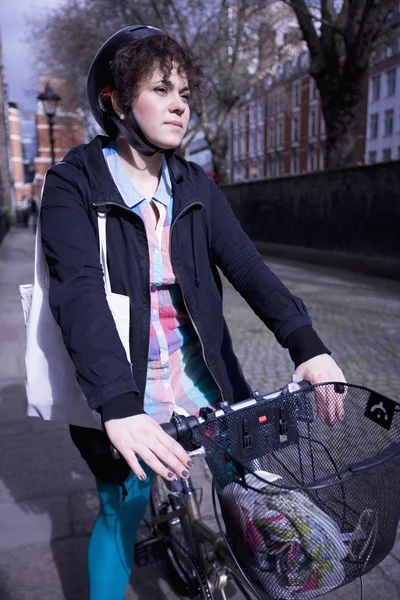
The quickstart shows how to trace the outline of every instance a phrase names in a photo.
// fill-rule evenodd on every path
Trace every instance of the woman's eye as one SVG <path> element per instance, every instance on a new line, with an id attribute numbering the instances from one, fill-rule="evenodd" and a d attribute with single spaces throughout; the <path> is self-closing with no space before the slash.
<path id="1" fill-rule="evenodd" d="M 185 94 L 181 96 L 183 100 L 187 101 L 187 103 L 190 99 L 190 94 Z"/>
<path id="2" fill-rule="evenodd" d="M 167 88 L 162 87 L 159 87 L 155 88 L 155 91 L 164 92 L 168 91 L 165 89 Z"/>

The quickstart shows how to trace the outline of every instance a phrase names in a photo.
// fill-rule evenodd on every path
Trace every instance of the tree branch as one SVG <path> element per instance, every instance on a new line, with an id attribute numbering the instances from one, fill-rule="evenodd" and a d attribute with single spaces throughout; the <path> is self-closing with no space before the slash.
<path id="1" fill-rule="evenodd" d="M 176 6 L 174 0 L 168 0 L 168 4 L 172 10 L 174 18 L 178 26 L 178 28 L 180 36 L 180 40 L 181 42 L 187 49 L 190 48 L 190 45 L 187 38 L 186 32 L 186 28 L 181 18 L 180 17 L 179 11 Z"/>
<path id="2" fill-rule="evenodd" d="M 198 122 L 188 129 L 183 141 L 179 148 L 179 153 L 183 155 L 185 155 L 187 149 L 201 128 L 201 126 L 200 122 Z"/>
<path id="3" fill-rule="evenodd" d="M 304 0 L 278 0 L 284 4 L 285 4 L 293 9 L 300 24 L 299 13 L 302 13 L 306 16 L 310 17 L 312 22 L 324 24 L 330 26 L 337 33 L 341 35 L 345 35 L 343 31 L 337 24 L 331 23 L 327 21 L 321 17 L 318 17 L 312 14 Z M 295 4 L 299 4 L 299 6 L 294 6 Z"/>
<path id="4" fill-rule="evenodd" d="M 290 4 L 295 12 L 305 41 L 306 41 L 310 54 L 313 65 L 313 71 L 317 72 L 324 71 L 325 63 L 320 41 L 313 23 L 313 18 L 304 0 L 289 0 Z"/>

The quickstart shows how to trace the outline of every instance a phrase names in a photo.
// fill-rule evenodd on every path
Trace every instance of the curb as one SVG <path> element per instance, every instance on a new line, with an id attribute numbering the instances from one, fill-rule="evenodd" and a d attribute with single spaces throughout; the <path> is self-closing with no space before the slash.
<path id="1" fill-rule="evenodd" d="M 262 254 L 277 258 L 281 258 L 301 262 L 306 262 L 326 266 L 341 268 L 346 270 L 375 276 L 400 281 L 400 259 L 396 259 L 380 257 L 373 257 L 330 251 L 294 246 L 254 241 L 257 250 Z"/>

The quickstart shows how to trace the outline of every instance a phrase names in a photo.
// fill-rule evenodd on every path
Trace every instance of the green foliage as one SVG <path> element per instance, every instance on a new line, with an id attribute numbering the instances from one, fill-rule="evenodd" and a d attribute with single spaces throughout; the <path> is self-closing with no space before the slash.
<path id="1" fill-rule="evenodd" d="M 9 207 L 3 207 L 1 214 L 5 216 L 6 217 L 8 221 L 10 226 L 14 226 L 16 222 L 16 216 L 14 211 Z"/>

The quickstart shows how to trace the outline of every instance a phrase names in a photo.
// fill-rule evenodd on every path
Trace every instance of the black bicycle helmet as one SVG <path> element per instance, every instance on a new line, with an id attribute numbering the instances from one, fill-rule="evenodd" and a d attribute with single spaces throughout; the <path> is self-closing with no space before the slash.
<path id="1" fill-rule="evenodd" d="M 110 67 L 110 62 L 123 44 L 142 38 L 158 35 L 167 35 L 161 30 L 152 26 L 137 25 L 126 27 L 112 35 L 101 47 L 95 56 L 89 69 L 87 83 L 87 93 L 90 109 L 95 119 L 100 126 L 110 137 L 114 137 L 118 129 L 129 144 L 143 155 L 150 156 L 158 152 L 166 151 L 154 145 L 144 135 L 130 107 L 126 115 L 134 131 L 141 140 L 146 144 L 147 149 L 131 135 L 121 120 L 117 117 L 112 109 L 108 108 L 103 100 L 105 89 L 110 95 L 115 86 Z"/>

